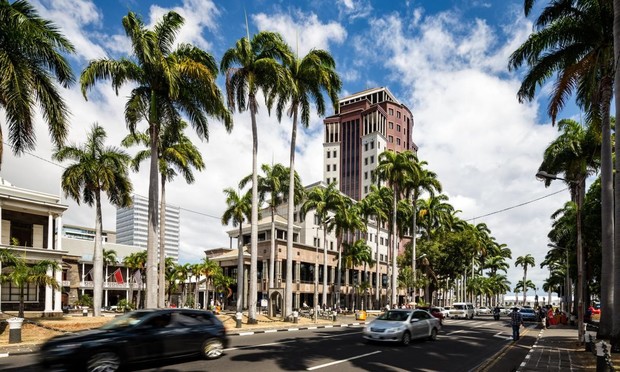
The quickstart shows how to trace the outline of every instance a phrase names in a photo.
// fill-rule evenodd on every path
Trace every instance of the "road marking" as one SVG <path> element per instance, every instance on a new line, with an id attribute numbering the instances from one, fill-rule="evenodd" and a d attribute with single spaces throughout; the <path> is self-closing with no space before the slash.
<path id="1" fill-rule="evenodd" d="M 299 341 L 298 337 L 297 339 L 285 341 L 281 341 L 269 343 L 253 345 L 234 347 L 228 348 L 223 351 L 232 351 L 253 348 L 277 345 L 285 344 L 286 343 L 297 342 Z M 329 335 L 318 337 L 321 338 L 331 338 L 344 336 L 356 334 L 360 333 L 358 332 L 350 332 L 348 333 L 341 333 L 333 335 Z"/>
<path id="2" fill-rule="evenodd" d="M 381 351 L 375 351 L 370 353 L 364 354 L 349 358 L 328 363 L 312 367 L 307 368 L 308 371 L 310 371 L 342 363 L 352 360 L 361 358 L 379 353 L 383 352 Z"/>

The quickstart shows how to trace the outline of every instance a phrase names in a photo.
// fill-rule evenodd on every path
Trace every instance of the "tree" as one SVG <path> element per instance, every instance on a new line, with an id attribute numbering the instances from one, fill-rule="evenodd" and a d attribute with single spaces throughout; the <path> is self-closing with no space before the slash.
<path id="1" fill-rule="evenodd" d="M 359 239 L 352 243 L 344 242 L 342 247 L 344 247 L 341 259 L 343 262 L 344 269 L 354 269 L 363 264 L 364 266 L 364 274 L 366 270 L 365 266 L 369 264 L 374 264 L 370 247 L 365 239 Z M 362 277 L 357 278 L 358 282 L 353 285 L 361 287 L 362 281 Z M 359 307 L 364 310 L 363 301 L 359 301 L 363 304 Z"/>
<path id="2" fill-rule="evenodd" d="M 368 198 L 370 204 L 371 204 L 375 207 L 373 213 L 376 220 L 377 229 L 375 251 L 375 260 L 377 261 L 376 274 L 376 287 L 375 300 L 378 307 L 381 307 L 381 294 L 382 280 L 380 270 L 380 265 L 379 246 L 380 242 L 379 238 L 382 228 L 383 221 L 388 221 L 388 217 L 391 204 L 392 206 L 392 192 L 386 187 L 379 187 L 375 185 L 371 185 L 369 194 L 364 198 Z"/>
<path id="3" fill-rule="evenodd" d="M 226 74 L 226 87 L 228 107 L 232 110 L 237 109 L 240 113 L 246 110 L 250 111 L 252 129 L 252 170 L 251 207 L 250 272 L 249 299 L 250 305 L 248 311 L 249 324 L 256 323 L 257 285 L 258 207 L 257 155 L 258 151 L 258 138 L 256 116 L 258 112 L 258 103 L 256 96 L 259 90 L 267 91 L 280 84 L 279 80 L 283 75 L 282 67 L 278 62 L 289 57 L 290 52 L 279 34 L 271 32 L 260 32 L 250 39 L 248 30 L 248 35 L 238 40 L 233 48 L 228 49 L 223 56 L 220 64 L 222 73 Z M 291 177 L 291 183 L 295 182 Z"/>
<path id="4" fill-rule="evenodd" d="M 9 136 L 8 141 L 15 155 L 19 155 L 25 151 L 34 149 L 36 141 L 34 124 L 35 104 L 39 105 L 43 112 L 43 118 L 47 122 L 51 139 L 56 146 L 63 146 L 68 132 L 68 119 L 69 111 L 53 80 L 57 81 L 67 89 L 75 80 L 69 64 L 64 54 L 74 53 L 74 46 L 61 34 L 53 23 L 40 17 L 33 7 L 26 0 L 19 0 L 11 3 L 7 0 L 0 0 L 0 63 L 0 109 L 3 109 Z M 0 130 L 0 166 L 2 161 L 4 134 Z"/>
<path id="5" fill-rule="evenodd" d="M 335 62 L 332 56 L 326 50 L 312 50 L 302 58 L 289 54 L 289 58 L 283 61 L 285 66 L 285 74 L 281 84 L 274 86 L 269 95 L 268 106 L 273 102 L 277 101 L 276 112 L 279 121 L 285 108 L 289 117 L 292 117 L 291 141 L 290 145 L 289 184 L 294 185 L 296 141 L 298 120 L 306 129 L 310 124 L 311 103 L 314 102 L 317 114 L 322 117 L 325 112 L 325 102 L 323 94 L 328 96 L 335 110 L 337 110 L 338 95 L 342 84 L 339 76 L 335 68 Z M 286 267 L 287 273 L 292 273 L 293 239 L 293 217 L 295 209 L 294 197 L 296 188 L 290 186 L 289 191 L 287 217 L 287 260 Z M 285 294 L 286 316 L 290 318 L 292 314 L 292 275 L 287 275 L 286 279 Z"/>
<path id="6" fill-rule="evenodd" d="M 115 147 L 105 147 L 104 142 L 107 136 L 105 130 L 97 124 L 94 124 L 88 136 L 85 144 L 81 146 L 76 145 L 64 146 L 54 151 L 53 158 L 59 161 L 74 160 L 73 164 L 69 165 L 63 172 L 61 186 L 66 196 L 70 197 L 78 203 L 83 202 L 90 206 L 95 205 L 95 236 L 93 260 L 93 286 L 94 316 L 100 316 L 102 303 L 103 283 L 102 211 L 101 202 L 102 193 L 107 194 L 109 202 L 113 205 L 119 207 L 125 207 L 131 205 L 131 195 L 133 188 L 128 175 L 129 155 Z"/>
<path id="7" fill-rule="evenodd" d="M 138 251 L 140 252 L 135 252 L 123 258 L 123 265 L 133 271 L 127 282 L 133 281 L 134 285 L 130 285 L 130 298 L 127 302 L 135 304 L 134 308 L 140 308 L 141 298 L 142 298 L 141 294 L 143 287 L 143 271 L 145 267 L 147 260 L 147 251 Z M 137 287 L 138 291 L 135 303 L 133 300 L 133 287 Z"/>
<path id="8" fill-rule="evenodd" d="M 611 298 L 614 294 L 615 267 L 613 250 L 620 250 L 620 231 L 614 240 L 614 212 L 616 222 L 620 217 L 620 205 L 612 209 L 614 197 L 610 113 L 615 68 L 614 57 L 613 29 L 614 19 L 611 0 L 581 0 L 579 1 L 553 1 L 544 9 L 536 20 L 536 31 L 510 56 L 509 69 L 516 69 L 526 63 L 530 68 L 523 80 L 517 96 L 521 102 L 534 99 L 537 86 L 543 86 L 547 79 L 553 76 L 556 80 L 548 108 L 548 112 L 554 123 L 558 114 L 569 97 L 574 94 L 578 105 L 583 108 L 587 116 L 587 121 L 593 120 L 599 125 L 602 138 L 601 154 L 602 224 L 602 244 L 603 256 L 612 258 L 603 264 L 603 278 L 601 298 L 603 307 L 612 305 Z M 597 335 L 600 339 L 611 337 L 613 321 L 611 312 L 603 313 Z M 529 14 L 534 0 L 525 0 L 525 15 Z M 620 180 L 616 180 L 616 196 L 620 199 Z M 578 318 L 582 319 L 584 307 L 579 305 Z M 616 158 L 616 169 L 620 169 L 620 159 Z M 579 335 L 581 339 L 582 333 L 580 325 Z M 620 334 L 620 325 L 616 329 Z"/>
<path id="9" fill-rule="evenodd" d="M 411 178 L 415 171 L 414 163 L 417 162 L 417 157 L 410 151 L 399 153 L 391 151 L 385 151 L 379 155 L 379 163 L 375 171 L 374 176 L 381 181 L 386 181 L 393 192 L 392 217 L 392 284 L 391 303 L 395 305 L 396 301 L 397 276 L 396 257 L 398 248 L 397 241 L 397 204 L 402 194 L 404 185 L 406 180 Z"/>
<path id="10" fill-rule="evenodd" d="M 285 195 L 288 196 L 289 182 L 289 170 L 281 164 L 276 164 L 272 166 L 266 164 L 262 164 L 261 169 L 265 175 L 257 177 L 259 200 L 265 200 L 269 193 L 268 206 L 271 216 L 270 260 L 269 264 L 268 287 L 274 288 L 275 240 L 276 236 L 275 227 L 275 217 L 277 209 L 283 202 Z M 295 173 L 295 198 L 296 204 L 303 199 L 304 191 L 299 175 Z M 240 181 L 239 188 L 242 189 L 252 180 L 253 175 L 249 175 Z"/>
<path id="11" fill-rule="evenodd" d="M 522 266 L 524 274 L 522 283 L 528 283 L 527 280 L 527 272 L 528 266 L 534 267 L 535 265 L 535 261 L 534 257 L 529 254 L 525 254 L 527 255 L 517 257 L 515 261 L 515 267 Z M 526 300 L 527 286 L 523 287 L 522 285 L 521 289 L 523 289 L 523 304 L 525 304 Z"/>
<path id="12" fill-rule="evenodd" d="M 148 283 L 146 301 L 146 308 L 157 308 L 158 298 L 157 294 L 158 288 L 156 235 L 158 220 L 159 189 L 158 180 L 158 154 L 161 125 L 178 122 L 184 113 L 200 139 L 208 139 L 208 115 L 223 122 L 228 131 L 232 129 L 232 119 L 224 104 L 216 79 L 218 73 L 217 64 L 211 55 L 189 44 L 181 44 L 173 50 L 175 38 L 184 21 L 182 17 L 174 11 L 169 11 L 157 22 L 152 30 L 146 28 L 142 20 L 132 11 L 122 21 L 126 35 L 131 39 L 133 58 L 121 58 L 117 60 L 105 58 L 90 61 L 80 77 L 82 93 L 86 99 L 86 93 L 98 80 L 109 79 L 115 92 L 126 83 L 132 84 L 133 88 L 125 107 L 125 117 L 127 126 L 131 133 L 136 133 L 136 126 L 144 120 L 148 125 L 151 153 L 149 174 L 147 252 L 146 278 Z"/>
<path id="13" fill-rule="evenodd" d="M 188 184 L 194 183 L 192 168 L 201 171 L 205 166 L 200 151 L 183 132 L 187 125 L 183 120 L 165 125 L 160 134 L 158 153 L 158 166 L 161 177 L 161 197 L 159 209 L 159 278 L 158 283 L 166 283 L 165 277 L 166 265 L 165 260 L 166 254 L 165 250 L 166 214 L 166 182 L 172 182 L 179 172 Z M 141 133 L 130 134 L 123 139 L 121 144 L 126 147 L 138 144 L 144 145 L 147 149 L 137 153 L 132 162 L 134 170 L 138 173 L 140 162 L 151 158 L 150 141 L 149 131 Z M 158 295 L 158 306 L 161 308 L 165 307 L 165 294 L 166 286 L 162 284 L 159 288 Z"/>
<path id="14" fill-rule="evenodd" d="M 0 283 L 10 282 L 19 288 L 19 308 L 18 317 L 24 318 L 24 292 L 25 288 L 28 284 L 32 284 L 36 286 L 49 286 L 57 290 L 61 290 L 61 286 L 53 276 L 48 275 L 48 271 L 58 270 L 62 270 L 61 266 L 57 262 L 49 260 L 43 260 L 32 262 L 27 261 L 26 256 L 20 256 L 6 249 L 0 249 L 0 261 L 4 269 L 0 275 Z"/>
<path id="15" fill-rule="evenodd" d="M 613 274 L 613 278 L 611 284 L 607 278 L 605 298 L 607 298 L 606 304 L 614 303 L 614 309 L 611 311 L 617 311 L 620 304 L 620 274 L 618 274 L 620 263 L 620 237 L 615 236 L 613 254 L 614 260 L 610 263 L 605 263 L 605 274 Z M 613 0 L 613 26 L 614 66 L 620 65 L 620 0 Z M 611 331 L 610 336 L 611 342 L 617 351 L 620 341 L 620 320 L 610 314 L 603 317 L 608 330 L 611 322 Z M 620 99 L 618 99 L 618 92 L 620 92 L 620 75 L 617 71 L 614 75 L 614 86 L 613 91 L 616 92 L 615 107 L 614 111 L 617 116 L 620 111 Z M 616 179 L 614 187 L 614 200 L 620 200 L 620 184 L 620 180 Z M 614 221 L 620 221 L 620 207 L 619 203 L 615 203 L 614 214 Z M 620 133 L 620 121 L 616 120 L 615 127 L 615 133 Z M 620 160 L 617 156 L 615 166 L 617 172 L 620 168 Z M 609 297 L 613 294 L 613 298 Z"/>
<path id="16" fill-rule="evenodd" d="M 112 249 L 108 250 L 103 248 L 102 252 L 102 256 L 103 264 L 105 267 L 105 275 L 106 281 L 105 279 L 106 282 L 108 277 L 109 279 L 109 270 L 108 270 L 110 265 L 115 265 L 118 261 L 117 253 L 116 251 Z"/>
<path id="17" fill-rule="evenodd" d="M 233 188 L 228 188 L 224 190 L 226 197 L 226 202 L 227 208 L 224 213 L 221 221 L 224 226 L 232 222 L 234 227 L 239 226 L 238 245 L 237 278 L 237 312 L 241 312 L 243 309 L 244 289 L 244 256 L 242 226 L 244 219 L 250 220 L 251 216 L 252 195 L 251 192 L 247 192 L 242 196 L 238 194 Z"/>
<path id="18" fill-rule="evenodd" d="M 304 217 L 308 212 L 313 210 L 318 219 L 319 223 L 323 228 L 323 238 L 324 248 L 323 253 L 324 257 L 323 268 L 323 287 L 321 304 L 327 304 L 327 239 L 328 225 L 333 215 L 339 207 L 344 202 L 343 196 L 336 187 L 336 183 L 334 182 L 324 187 L 321 185 L 315 187 L 307 192 L 306 199 L 302 205 L 300 212 Z M 318 270 L 315 270 L 315 276 L 319 275 Z"/>

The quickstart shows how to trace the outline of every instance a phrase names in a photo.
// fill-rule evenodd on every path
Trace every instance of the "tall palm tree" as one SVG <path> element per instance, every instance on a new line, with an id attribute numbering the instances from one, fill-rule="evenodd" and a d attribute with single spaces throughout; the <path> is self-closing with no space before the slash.
<path id="1" fill-rule="evenodd" d="M 342 257 L 343 265 L 344 269 L 353 269 L 364 264 L 364 273 L 366 265 L 373 265 L 374 261 L 372 258 L 371 248 L 370 247 L 365 239 L 359 239 L 352 243 L 346 242 L 342 243 L 344 247 Z M 361 286 L 362 280 L 360 276 L 358 285 Z M 363 301 L 360 301 L 361 305 L 361 309 L 363 309 Z"/>
<path id="2" fill-rule="evenodd" d="M 118 258 L 117 253 L 115 250 L 111 249 L 103 249 L 102 252 L 102 256 L 103 264 L 105 267 L 105 274 L 106 282 L 109 275 L 109 267 L 110 265 L 114 265 L 118 262 Z"/>
<path id="3" fill-rule="evenodd" d="M 166 182 L 172 182 L 179 172 L 188 184 L 192 184 L 195 180 L 192 170 L 194 168 L 199 171 L 203 170 L 205 166 L 200 151 L 183 132 L 188 124 L 182 120 L 164 126 L 160 134 L 158 153 L 158 164 L 161 187 L 161 196 L 159 210 L 159 283 L 166 283 L 165 277 L 166 265 L 165 260 L 166 254 L 165 250 L 166 214 Z M 135 155 L 132 163 L 134 171 L 139 172 L 140 163 L 151 158 L 150 141 L 149 131 L 141 133 L 129 134 L 122 140 L 121 144 L 126 147 L 141 144 L 145 146 L 146 150 L 140 151 Z M 158 293 L 158 307 L 165 308 L 165 285 L 160 285 Z"/>
<path id="4" fill-rule="evenodd" d="M 285 77 L 280 85 L 274 86 L 269 95 L 268 105 L 277 100 L 276 112 L 279 121 L 285 109 L 292 122 L 289 163 L 289 183 L 293 186 L 295 166 L 296 140 L 298 121 L 306 128 L 310 125 L 310 116 L 312 103 L 314 102 L 317 114 L 322 117 L 325 113 L 325 102 L 323 94 L 328 96 L 335 110 L 337 109 L 338 95 L 342 84 L 339 76 L 335 68 L 335 62 L 332 56 L 326 50 L 312 50 L 302 58 L 296 55 L 289 54 L 290 58 L 283 61 L 286 68 Z M 293 217 L 295 209 L 294 197 L 295 191 L 292 186 L 289 190 L 287 217 L 287 258 L 286 269 L 288 274 L 292 272 L 292 267 L 293 227 Z M 287 275 L 286 279 L 285 294 L 286 316 L 290 317 L 292 313 L 292 275 Z"/>
<path id="5" fill-rule="evenodd" d="M 177 266 L 175 273 L 176 275 L 176 281 L 180 282 L 181 288 L 181 297 L 180 301 L 179 306 L 185 306 L 187 302 L 187 292 L 188 288 L 187 282 L 191 274 L 191 268 L 189 263 L 185 263 L 185 264 Z"/>
<path id="6" fill-rule="evenodd" d="M 282 203 L 285 197 L 288 196 L 289 182 L 289 172 L 288 168 L 281 164 L 276 164 L 272 166 L 264 164 L 260 167 L 264 174 L 257 177 L 259 200 L 265 200 L 267 194 L 269 194 L 268 207 L 271 215 L 270 256 L 268 282 L 268 288 L 274 288 L 275 249 L 275 216 L 278 208 Z M 295 202 L 298 203 L 303 199 L 304 191 L 301 179 L 297 173 L 295 173 Z M 242 189 L 252 180 L 252 174 L 242 179 L 239 184 L 239 188 Z"/>
<path id="7" fill-rule="evenodd" d="M 322 299 L 321 304 L 327 304 L 327 239 L 328 225 L 333 215 L 338 209 L 340 205 L 344 203 L 344 199 L 342 194 L 338 190 L 334 181 L 325 187 L 321 185 L 315 187 L 307 192 L 305 200 L 301 207 L 300 214 L 304 216 L 310 211 L 314 211 L 319 223 L 323 228 L 323 241 L 324 245 L 323 254 L 324 258 L 323 267 L 323 278 Z M 315 270 L 315 276 L 319 275 L 318 270 Z"/>
<path id="8" fill-rule="evenodd" d="M 20 256 L 3 248 L 0 252 L 0 260 L 4 269 L 0 275 L 0 283 L 10 282 L 19 288 L 19 308 L 18 317 L 24 318 L 24 292 L 26 285 L 31 284 L 38 286 L 49 286 L 57 290 L 61 289 L 60 283 L 52 276 L 48 275 L 48 271 L 63 270 L 58 262 L 49 260 L 43 260 L 32 262 L 28 262 L 25 257 Z"/>
<path id="9" fill-rule="evenodd" d="M 535 261 L 534 257 L 529 254 L 525 254 L 527 255 L 517 257 L 515 261 L 515 267 L 522 266 L 524 274 L 522 283 L 527 283 L 527 272 L 528 266 L 534 267 L 535 265 Z M 525 304 L 526 300 L 526 298 L 527 286 L 522 288 L 523 290 L 523 304 Z"/>
<path id="10" fill-rule="evenodd" d="M 93 260 L 93 298 L 94 316 L 100 316 L 102 303 L 103 281 L 102 211 L 101 202 L 102 193 L 107 194 L 109 202 L 113 205 L 119 207 L 125 207 L 131 205 L 131 195 L 133 188 L 128 175 L 129 155 L 117 147 L 105 147 L 104 142 L 107 136 L 105 130 L 97 124 L 94 124 L 88 136 L 85 144 L 81 146 L 75 145 L 64 146 L 54 151 L 53 158 L 59 161 L 71 160 L 76 161 L 63 171 L 61 186 L 66 196 L 70 197 L 75 200 L 78 204 L 82 201 L 91 207 L 95 204 L 95 238 Z"/>
<path id="11" fill-rule="evenodd" d="M 137 295 L 135 303 L 135 309 L 140 308 L 141 302 L 143 285 L 142 284 L 143 271 L 146 265 L 147 259 L 147 251 L 138 251 L 140 252 L 135 252 L 123 258 L 123 265 L 133 271 L 130 276 L 129 280 L 133 281 L 133 285 L 130 286 L 130 298 L 128 302 L 133 302 L 133 287 L 137 287 Z"/>
<path id="12" fill-rule="evenodd" d="M 611 283 L 607 279 L 607 283 L 603 285 L 607 299 L 606 304 L 613 303 L 616 307 L 620 302 L 620 274 L 618 274 L 620 263 L 620 238 L 617 236 L 614 237 L 613 263 L 605 263 L 605 274 L 613 273 L 613 278 Z M 620 65 L 620 0 L 613 0 L 613 28 L 614 62 L 614 66 Z M 620 319 L 611 315 L 603 316 L 606 329 L 603 331 L 607 331 L 611 328 L 610 336 L 611 342 L 616 351 L 620 342 Z M 613 91 L 616 92 L 615 108 L 616 117 L 620 111 L 620 99 L 618 99 L 618 92 L 620 92 L 620 75 L 617 71 L 614 75 L 614 86 Z M 616 178 L 614 186 L 615 195 L 613 200 L 620 200 L 618 193 L 620 190 L 620 181 Z M 614 221 L 620 221 L 620 205 L 615 202 L 614 209 Z M 620 120 L 616 120 L 614 129 L 616 133 L 620 133 Z M 615 169 L 619 170 L 620 166 L 618 157 L 616 157 Z M 613 298 L 609 297 L 613 294 Z"/>
<path id="13" fill-rule="evenodd" d="M 441 193 L 442 187 L 435 172 L 425 169 L 425 165 L 429 164 L 425 161 L 419 161 L 416 156 L 416 160 L 414 164 L 414 171 L 409 178 L 405 179 L 403 186 L 411 196 L 412 214 L 412 264 L 413 284 L 416 280 L 416 260 L 417 216 L 417 202 L 421 194 L 426 191 L 432 197 L 437 192 Z M 415 298 L 415 292 L 417 291 L 414 287 L 412 298 Z"/>
<path id="14" fill-rule="evenodd" d="M 278 33 L 262 31 L 253 36 L 250 41 L 249 30 L 248 35 L 238 40 L 233 48 L 228 49 L 223 56 L 220 64 L 221 70 L 226 76 L 226 87 L 228 107 L 232 110 L 238 109 L 239 113 L 249 109 L 251 118 L 252 132 L 252 202 L 251 206 L 250 277 L 248 323 L 256 323 L 257 285 L 256 281 L 257 275 L 258 215 L 258 172 L 257 168 L 258 138 L 256 116 L 258 112 L 258 102 L 256 96 L 259 90 L 266 91 L 278 84 L 283 75 L 282 66 L 278 62 L 288 58 L 290 53 L 286 44 Z M 291 183 L 295 182 L 291 178 Z"/>
<path id="15" fill-rule="evenodd" d="M 152 30 L 147 28 L 141 19 L 133 12 L 129 12 L 122 20 L 124 31 L 131 41 L 133 52 L 132 58 L 121 58 L 117 60 L 106 58 L 92 60 L 81 74 L 80 80 L 82 92 L 85 98 L 87 92 L 98 80 L 109 79 L 117 94 L 120 87 L 127 83 L 132 84 L 133 88 L 125 108 L 126 123 L 131 133 L 136 133 L 136 126 L 144 120 L 148 125 L 151 153 L 149 176 L 149 192 L 146 277 L 148 282 L 146 301 L 146 308 L 156 308 L 158 300 L 157 249 L 156 244 L 157 240 L 158 206 L 159 202 L 158 165 L 159 134 L 165 124 L 178 122 L 184 113 L 200 139 L 208 139 L 208 115 L 223 122 L 227 130 L 232 130 L 232 121 L 230 113 L 226 110 L 221 93 L 216 83 L 218 69 L 214 58 L 208 53 L 188 44 L 181 44 L 173 50 L 176 35 L 185 20 L 174 11 L 169 11 L 157 22 Z"/>
<path id="16" fill-rule="evenodd" d="M 338 248 L 336 288 L 336 293 L 335 306 L 340 307 L 340 290 L 342 282 L 342 256 L 343 246 L 345 242 L 349 242 L 356 231 L 364 231 L 365 225 L 353 205 L 353 200 L 346 196 L 343 196 L 342 203 L 338 205 L 332 220 L 328 224 L 328 228 L 330 231 L 334 229 L 338 240 Z"/>
<path id="17" fill-rule="evenodd" d="M 510 56 L 509 69 L 516 69 L 525 64 L 529 65 L 530 69 L 525 76 L 518 93 L 519 101 L 533 100 L 537 86 L 543 86 L 547 79 L 553 76 L 557 78 L 549 105 L 548 111 L 553 121 L 571 95 L 575 95 L 578 105 L 584 109 L 588 117 L 599 123 L 602 137 L 601 156 L 601 170 L 602 246 L 603 256 L 612 258 L 604 262 L 602 269 L 601 298 L 603 306 L 611 306 L 614 289 L 613 284 L 616 271 L 613 252 L 620 250 L 620 232 L 614 237 L 614 213 L 616 222 L 620 219 L 620 205 L 613 209 L 614 191 L 610 115 L 611 100 L 613 95 L 614 73 L 616 69 L 614 60 L 613 5 L 611 0 L 582 0 L 578 1 L 554 1 L 544 8 L 536 21 L 536 31 Z M 598 338 L 610 338 L 614 321 L 610 313 L 603 313 L 598 331 Z M 534 0 L 525 0 L 525 15 L 531 11 Z M 620 180 L 616 180 L 616 195 L 620 200 Z M 578 318 L 582 319 L 584 304 L 578 308 Z M 620 169 L 620 159 L 616 158 L 616 169 Z M 578 253 L 578 263 L 582 263 L 581 257 Z M 581 324 L 579 334 L 581 340 L 582 330 Z"/>
<path id="18" fill-rule="evenodd" d="M 244 287 L 244 255 L 242 227 L 243 221 L 251 219 L 252 203 L 252 195 L 250 191 L 240 196 L 233 188 L 228 188 L 224 190 L 226 197 L 226 202 L 227 208 L 223 213 L 221 221 L 223 225 L 227 225 L 231 222 L 233 226 L 239 226 L 238 245 L 237 278 L 237 312 L 243 311 Z"/>
<path id="19" fill-rule="evenodd" d="M 415 171 L 415 162 L 417 162 L 417 157 L 410 151 L 405 151 L 400 153 L 396 153 L 392 151 L 385 151 L 379 155 L 379 162 L 374 175 L 378 180 L 387 182 L 393 192 L 392 211 L 392 276 L 391 280 L 392 282 L 391 304 L 395 304 L 397 299 L 397 275 L 396 258 L 398 249 L 397 234 L 397 205 L 403 193 L 406 180 L 411 178 Z"/>
<path id="20" fill-rule="evenodd" d="M 213 279 L 220 271 L 221 273 L 221 268 L 217 262 L 211 260 L 207 257 L 204 257 L 200 263 L 199 270 L 199 274 L 205 277 L 205 288 L 204 309 L 208 309 L 209 302 L 209 288 L 213 286 Z M 215 290 L 214 293 L 215 296 Z"/>
<path id="21" fill-rule="evenodd" d="M 380 244 L 380 238 L 383 222 L 389 220 L 389 213 L 392 203 L 392 192 L 386 187 L 379 187 L 376 185 L 371 185 L 369 194 L 365 198 L 369 198 L 369 204 L 373 204 L 374 208 L 373 214 L 376 220 L 376 224 L 377 228 L 375 240 L 375 259 L 377 262 L 376 270 L 375 299 L 377 307 L 381 307 L 381 293 L 382 281 L 380 269 L 380 256 L 379 252 Z"/>
<path id="22" fill-rule="evenodd" d="M 40 17 L 32 5 L 24 0 L 12 1 L 0 0 L 0 44 L 0 107 L 4 112 L 9 137 L 8 142 L 12 148 L 13 153 L 19 155 L 25 151 L 34 149 L 36 141 L 34 124 L 35 108 L 36 103 L 41 107 L 44 119 L 47 123 L 52 141 L 57 146 L 64 145 L 68 131 L 68 110 L 54 82 L 54 79 L 67 89 L 75 80 L 65 54 L 74 53 L 74 47 L 69 40 L 62 35 L 53 23 Z M 0 166 L 2 161 L 4 134 L 0 130 Z"/>

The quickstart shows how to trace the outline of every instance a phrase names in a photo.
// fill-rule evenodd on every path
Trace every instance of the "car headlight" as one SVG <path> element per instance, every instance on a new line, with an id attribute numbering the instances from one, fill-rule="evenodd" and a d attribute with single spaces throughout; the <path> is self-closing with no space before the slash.
<path id="1" fill-rule="evenodd" d="M 407 328 L 403 325 L 401 325 L 401 326 L 389 328 L 384 332 L 388 333 L 397 333 L 406 329 Z"/>

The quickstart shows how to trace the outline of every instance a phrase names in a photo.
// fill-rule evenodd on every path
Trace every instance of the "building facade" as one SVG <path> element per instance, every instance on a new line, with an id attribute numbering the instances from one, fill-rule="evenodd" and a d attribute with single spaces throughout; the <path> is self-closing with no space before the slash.
<path id="1" fill-rule="evenodd" d="M 386 87 L 380 87 L 367 90 L 339 99 L 338 110 L 335 114 L 324 119 L 324 161 L 323 178 L 327 184 L 336 182 L 341 192 L 356 200 L 361 200 L 368 194 L 372 183 L 373 173 L 377 166 L 379 154 L 386 150 L 398 152 L 410 150 L 416 153 L 417 149 L 412 136 L 414 123 L 413 116 L 408 107 L 398 101 Z"/>
<path id="2" fill-rule="evenodd" d="M 148 222 L 148 198 L 137 195 L 132 195 L 133 205 L 126 208 L 118 208 L 116 214 L 116 239 L 117 243 L 142 247 L 147 247 Z M 178 263 L 180 232 L 180 208 L 176 206 L 166 205 L 166 211 L 165 216 L 166 220 L 165 233 L 165 247 L 166 257 L 171 257 Z"/>

